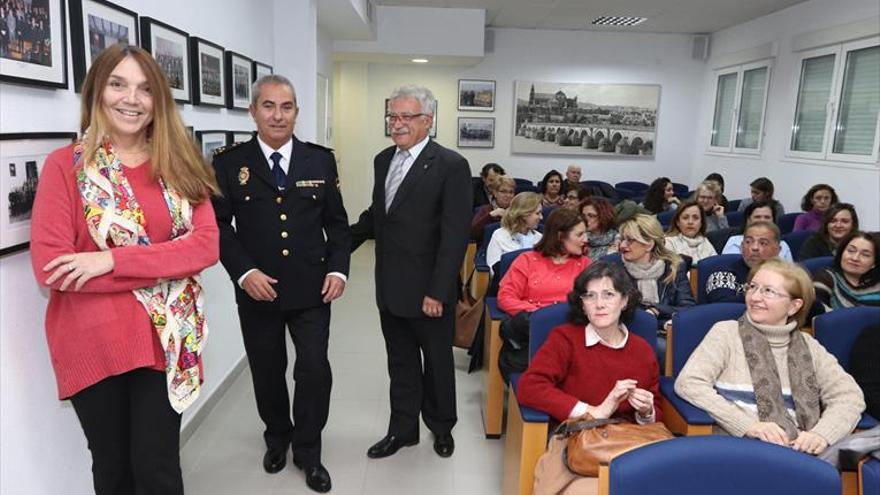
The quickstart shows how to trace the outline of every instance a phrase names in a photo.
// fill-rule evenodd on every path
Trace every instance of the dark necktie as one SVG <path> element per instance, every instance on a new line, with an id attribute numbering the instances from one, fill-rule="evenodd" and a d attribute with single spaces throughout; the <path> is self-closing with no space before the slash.
<path id="1" fill-rule="evenodd" d="M 282 157 L 281 153 L 274 152 L 269 156 L 273 163 L 272 171 L 275 178 L 276 184 L 279 190 L 284 190 L 286 183 L 286 175 L 280 164 Z"/>

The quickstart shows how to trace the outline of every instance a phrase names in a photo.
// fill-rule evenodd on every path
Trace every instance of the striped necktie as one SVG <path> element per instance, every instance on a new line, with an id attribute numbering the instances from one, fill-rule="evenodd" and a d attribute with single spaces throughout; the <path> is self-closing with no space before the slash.
<path id="1" fill-rule="evenodd" d="M 398 189 L 404 178 L 403 167 L 405 162 L 412 155 L 406 150 L 398 150 L 392 161 L 386 181 L 386 185 L 385 202 L 386 212 L 389 210 Z"/>

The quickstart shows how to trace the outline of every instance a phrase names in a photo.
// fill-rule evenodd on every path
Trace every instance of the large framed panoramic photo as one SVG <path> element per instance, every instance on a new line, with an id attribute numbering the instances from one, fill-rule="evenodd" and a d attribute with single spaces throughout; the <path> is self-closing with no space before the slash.
<path id="1" fill-rule="evenodd" d="M 75 88 L 78 93 L 91 64 L 104 49 L 115 44 L 120 43 L 131 45 L 138 45 L 138 17 L 136 13 L 105 0 L 70 0 L 70 15 L 73 65 Z"/>
<path id="2" fill-rule="evenodd" d="M 30 236 L 31 215 L 40 174 L 47 155 L 56 149 L 70 144 L 77 137 L 76 133 L 59 133 L 34 133 L 0 134 L 0 255 L 6 254 L 28 248 Z"/>
<path id="3" fill-rule="evenodd" d="M 56 88 L 67 88 L 67 64 L 66 54 L 65 5 L 63 0 L 32 0 L 28 2 L 22 2 L 15 0 L 0 0 L 0 81 L 5 82 Z M 23 19 L 18 18 L 16 11 L 22 12 Z M 33 27 L 27 25 L 24 19 L 28 19 Z"/>
<path id="4" fill-rule="evenodd" d="M 190 55 L 192 90 L 192 104 L 222 107 L 226 106 L 224 86 L 225 63 L 223 47 L 197 37 L 190 37 Z"/>
<path id="5" fill-rule="evenodd" d="M 632 84 L 600 84 L 515 81 L 515 116 L 511 151 L 515 153 L 580 155 L 620 155 L 653 156 L 656 139 L 656 131 L 660 94 L 660 85 Z"/>
<path id="6" fill-rule="evenodd" d="M 140 17 L 141 46 L 147 51 L 151 53 L 163 71 L 169 84 L 174 99 L 180 103 L 191 103 L 190 64 L 188 42 L 188 33 L 149 17 Z"/>

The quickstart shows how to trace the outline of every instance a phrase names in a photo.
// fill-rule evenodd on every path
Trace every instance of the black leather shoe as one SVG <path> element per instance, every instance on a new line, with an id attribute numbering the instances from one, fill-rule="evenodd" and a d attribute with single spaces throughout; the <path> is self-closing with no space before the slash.
<path id="1" fill-rule="evenodd" d="M 419 443 L 419 439 L 405 440 L 393 435 L 389 434 L 368 449 L 367 456 L 374 459 L 387 457 L 396 453 L 400 448 L 404 447 L 413 446 Z"/>
<path id="2" fill-rule="evenodd" d="M 294 461 L 294 463 L 297 467 L 305 472 L 307 486 L 314 491 L 321 493 L 325 493 L 331 490 L 331 479 L 329 473 L 325 467 L 320 463 L 315 466 L 306 467 Z"/>
<path id="3" fill-rule="evenodd" d="M 436 435 L 435 438 L 433 448 L 438 455 L 445 458 L 449 457 L 453 454 L 455 446 L 453 436 L 447 433 L 448 434 Z"/>
<path id="4" fill-rule="evenodd" d="M 263 467 L 266 472 L 272 474 L 279 472 L 285 467 L 287 458 L 287 447 L 280 449 L 269 449 L 265 454 L 263 460 Z"/>

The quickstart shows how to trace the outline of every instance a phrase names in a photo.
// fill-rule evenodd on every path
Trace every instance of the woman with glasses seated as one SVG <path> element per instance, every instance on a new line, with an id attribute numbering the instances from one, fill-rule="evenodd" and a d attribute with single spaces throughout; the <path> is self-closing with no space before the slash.
<path id="1" fill-rule="evenodd" d="M 487 246 L 486 261 L 491 273 L 494 273 L 495 264 L 499 262 L 503 254 L 522 249 L 529 249 L 542 239 L 542 234 L 536 230 L 542 219 L 541 197 L 538 193 L 524 192 L 514 197 L 509 208 L 505 212 L 501 220 L 501 225 L 493 234 Z"/>
<path id="2" fill-rule="evenodd" d="M 581 201 L 577 208 L 586 223 L 588 255 L 592 260 L 598 260 L 604 256 L 618 251 L 619 235 L 615 227 L 614 208 L 608 200 L 602 197 L 592 196 Z"/>
<path id="3" fill-rule="evenodd" d="M 499 222 L 507 210 L 510 206 L 516 192 L 516 185 L 514 179 L 506 176 L 500 176 L 491 181 L 490 190 L 491 197 L 490 202 L 481 206 L 475 211 L 471 226 L 471 239 L 477 243 L 482 242 L 483 230 L 489 223 Z"/>
<path id="4" fill-rule="evenodd" d="M 740 319 L 716 323 L 690 357 L 675 382 L 675 393 L 711 415 L 720 430 L 734 436 L 754 438 L 816 455 L 854 430 L 865 407 L 863 394 L 854 380 L 816 340 L 798 329 L 804 322 L 815 296 L 809 275 L 799 266 L 776 258 L 763 262 L 752 269 L 746 288 L 746 312 Z"/>
<path id="5" fill-rule="evenodd" d="M 817 298 L 827 311 L 858 306 L 880 306 L 880 270 L 877 266 L 877 254 L 880 247 L 880 234 L 855 231 L 844 237 L 840 243 L 841 249 L 838 249 L 831 267 L 820 270 L 814 277 L 814 284 Z"/>
<path id="6" fill-rule="evenodd" d="M 629 331 L 627 327 L 639 306 L 640 294 L 622 266 L 608 261 L 599 261 L 592 264 L 575 279 L 573 290 L 566 296 L 570 309 L 569 322 L 553 329 L 519 381 L 517 396 L 522 404 L 545 412 L 558 422 L 588 414 L 597 419 L 618 418 L 631 423 L 646 424 L 662 420 L 659 404 L 659 367 L 652 348 L 645 340 Z M 548 469 L 553 460 L 544 457 L 536 470 L 536 493 L 596 493 L 596 478 L 567 477 L 560 479 Z M 563 454 L 551 452 L 554 458 Z M 544 490 L 553 484 L 554 490 Z"/>

